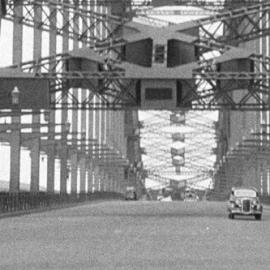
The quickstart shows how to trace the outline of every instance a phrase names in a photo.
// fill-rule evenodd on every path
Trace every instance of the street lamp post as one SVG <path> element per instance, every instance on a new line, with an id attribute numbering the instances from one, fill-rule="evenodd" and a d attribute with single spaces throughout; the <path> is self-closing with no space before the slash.
<path id="1" fill-rule="evenodd" d="M 20 189 L 20 149 L 21 141 L 20 122 L 20 118 L 16 115 L 16 116 L 12 118 L 12 122 L 18 125 L 18 128 L 12 129 L 10 139 L 10 175 L 9 192 L 14 193 L 18 193 Z M 11 103 L 13 107 L 17 109 L 18 108 L 20 101 L 20 92 L 17 86 L 15 86 L 13 90 L 11 92 Z M 16 109 L 16 114 L 19 112 Z"/>
<path id="2" fill-rule="evenodd" d="M 20 104 L 20 92 L 17 86 L 15 86 L 13 90 L 11 92 L 11 101 L 12 105 L 17 106 Z"/>

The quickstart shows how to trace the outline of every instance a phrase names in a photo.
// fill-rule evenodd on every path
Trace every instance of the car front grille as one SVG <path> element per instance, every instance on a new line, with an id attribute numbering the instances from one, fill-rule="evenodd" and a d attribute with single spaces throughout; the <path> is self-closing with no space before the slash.
<path id="1" fill-rule="evenodd" d="M 245 212 L 249 212 L 250 210 L 251 205 L 251 201 L 249 200 L 243 200 L 242 205 L 244 213 Z"/>

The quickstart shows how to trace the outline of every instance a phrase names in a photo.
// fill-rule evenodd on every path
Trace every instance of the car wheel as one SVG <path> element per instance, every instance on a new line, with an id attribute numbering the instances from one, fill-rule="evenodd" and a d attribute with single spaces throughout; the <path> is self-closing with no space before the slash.
<path id="1" fill-rule="evenodd" d="M 255 219 L 257 220 L 261 220 L 262 216 L 261 214 L 257 214 L 256 216 L 255 214 Z"/>
<path id="2" fill-rule="evenodd" d="M 234 219 L 234 215 L 231 213 L 230 212 L 228 216 L 230 219 Z"/>

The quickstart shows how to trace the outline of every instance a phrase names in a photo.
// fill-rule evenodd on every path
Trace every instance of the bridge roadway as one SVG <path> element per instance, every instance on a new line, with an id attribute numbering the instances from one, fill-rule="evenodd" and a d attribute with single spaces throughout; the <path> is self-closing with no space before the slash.
<path id="1" fill-rule="evenodd" d="M 225 203 L 215 202 L 135 202 L 116 201 L 112 202 L 99 202 L 67 209 L 56 210 L 17 217 L 0 219 L 0 270 L 17 270 L 24 269 L 31 270 L 48 269 L 52 270 L 95 269 L 138 269 L 142 270 L 147 269 L 205 269 L 209 270 L 230 269 L 252 269 L 270 269 L 270 211 L 266 209 L 262 221 L 256 221 L 252 218 L 244 218 L 233 220 L 228 220 L 225 208 Z"/>

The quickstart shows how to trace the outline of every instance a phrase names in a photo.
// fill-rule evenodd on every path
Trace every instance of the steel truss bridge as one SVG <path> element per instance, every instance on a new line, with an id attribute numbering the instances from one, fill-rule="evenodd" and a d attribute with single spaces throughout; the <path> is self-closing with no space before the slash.
<path id="1" fill-rule="evenodd" d="M 6 18 L 44 31 L 53 31 L 58 35 L 62 35 L 80 41 L 87 47 L 79 56 L 68 52 L 49 56 L 32 61 L 18 64 L 8 68 L 18 68 L 21 72 L 29 73 L 38 78 L 45 78 L 50 81 L 51 109 L 58 109 L 66 105 L 70 110 L 75 108 L 82 109 L 115 109 L 138 108 L 139 104 L 133 89 L 139 79 L 124 68 L 121 51 L 129 43 L 119 33 L 120 29 L 124 29 L 130 18 L 124 18 L 100 12 L 88 12 L 82 8 L 84 4 L 79 5 L 76 1 L 67 4 L 53 1 L 42 2 L 36 1 L 23 1 L 26 11 L 23 16 L 16 15 L 13 2 L 8 3 Z M 269 79 L 269 58 L 264 56 L 251 53 L 242 56 L 254 63 L 254 70 L 240 72 L 217 71 L 215 63 L 224 57 L 231 60 L 238 58 L 237 46 L 241 43 L 269 35 L 270 28 L 267 19 L 270 7 L 270 3 L 267 1 L 262 3 L 234 9 L 229 11 L 225 11 L 209 17 L 186 23 L 175 25 L 167 29 L 173 33 L 186 33 L 196 27 L 198 35 L 193 36 L 187 35 L 192 41 L 189 46 L 194 46 L 197 53 L 197 62 L 189 63 L 190 73 L 184 78 L 175 76 L 175 80 L 181 80 L 189 87 L 188 96 L 183 97 L 179 108 L 201 110 L 221 109 L 242 110 L 269 110 L 269 94 L 267 90 Z M 96 71 L 90 70 L 68 70 L 67 62 L 75 57 L 82 59 L 88 59 L 91 54 L 93 59 L 100 62 Z M 84 101 L 77 100 L 69 90 L 74 83 L 85 89 L 88 94 Z M 241 99 L 235 102 L 232 97 L 232 92 L 238 90 L 235 85 L 241 80 L 246 82 L 245 93 Z M 68 21 L 57 24 L 55 18 L 57 13 L 69 12 L 70 16 Z M 107 34 L 102 40 L 95 29 L 99 29 L 99 24 L 105 27 Z M 42 13 L 43 18 L 42 22 L 35 22 L 33 15 L 36 12 Z M 94 94 L 100 97 L 98 104 L 93 101 Z M 220 29 L 226 29 L 221 34 Z M 207 53 L 209 59 L 204 59 Z M 237 27 L 241 23 L 241 28 Z M 112 23 L 115 27 L 111 27 Z"/>
<path id="2" fill-rule="evenodd" d="M 52 32 L 61 37 L 80 42 L 83 48 L 44 57 L 40 57 L 32 61 L 22 62 L 5 68 L 4 70 L 16 72 L 18 77 L 28 74 L 37 79 L 45 79 L 49 81 L 50 89 L 50 110 L 113 110 L 140 109 L 137 93 L 133 90 L 142 78 L 134 73 L 129 69 L 123 52 L 130 43 L 128 39 L 122 34 L 136 16 L 146 16 L 147 12 L 151 15 L 168 15 L 168 11 L 154 10 L 149 9 L 149 3 L 131 3 L 123 9 L 122 16 L 115 14 L 109 14 L 107 7 L 112 8 L 113 1 L 99 2 L 98 6 L 92 1 L 72 1 L 7 1 L 5 19 L 42 31 Z M 257 2 L 245 1 L 245 7 L 234 6 L 228 1 L 224 4 L 207 2 L 207 9 L 218 13 L 211 16 L 193 21 L 188 23 L 172 24 L 165 29 L 176 35 L 181 34 L 196 53 L 196 59 L 179 66 L 179 75 L 175 75 L 169 78 L 181 81 L 188 89 L 178 105 L 178 109 L 187 110 L 230 110 L 253 111 L 266 111 L 270 110 L 269 89 L 269 71 L 270 57 L 240 48 L 242 43 L 269 36 L 270 27 L 268 21 L 270 9 L 269 1 Z M 225 62 L 238 60 L 243 59 L 251 64 L 252 68 L 248 70 L 237 70 L 233 71 L 222 69 Z M 74 61 L 96 63 L 95 68 L 85 68 L 80 65 L 75 68 L 71 68 Z M 205 6 L 205 1 L 177 1 L 179 5 Z M 80 88 L 86 90 L 84 100 L 73 94 L 72 88 Z M 153 74 L 146 79 L 154 80 L 159 78 L 159 74 Z M 234 99 L 234 94 L 241 90 L 241 98 Z M 150 21 L 158 24 L 159 20 L 151 17 Z M 170 68 L 163 66 L 164 72 L 169 72 Z M 57 16 L 61 16 L 64 21 L 57 20 Z M 159 27 L 160 31 L 164 31 L 163 27 Z M 183 75 L 183 69 L 188 72 Z"/>

